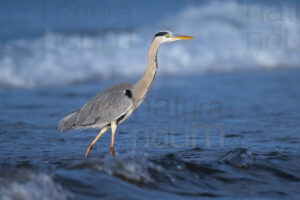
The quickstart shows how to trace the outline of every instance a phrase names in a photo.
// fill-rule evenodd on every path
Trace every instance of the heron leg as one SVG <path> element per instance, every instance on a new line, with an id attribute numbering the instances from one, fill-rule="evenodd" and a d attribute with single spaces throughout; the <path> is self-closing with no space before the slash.
<path id="1" fill-rule="evenodd" d="M 90 150 L 94 144 L 95 144 L 102 134 L 103 134 L 109 129 L 105 127 L 106 128 L 103 128 L 97 136 L 92 142 L 87 149 L 85 156 L 86 157 L 87 157 Z"/>
<path id="2" fill-rule="evenodd" d="M 115 121 L 113 122 L 111 122 L 111 127 L 112 135 L 111 139 L 110 152 L 113 157 L 114 155 L 114 136 L 116 131 L 117 125 Z"/>

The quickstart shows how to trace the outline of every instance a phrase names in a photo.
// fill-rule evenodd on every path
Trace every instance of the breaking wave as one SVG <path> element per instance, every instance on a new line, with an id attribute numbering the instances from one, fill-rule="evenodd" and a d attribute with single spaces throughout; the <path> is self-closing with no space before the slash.
<path id="1" fill-rule="evenodd" d="M 233 1 L 217 1 L 196 6 L 183 8 L 177 15 L 168 17 L 158 24 L 151 28 L 143 27 L 116 31 L 112 30 L 91 34 L 69 34 L 54 32 L 47 32 L 41 38 L 19 39 L 0 45 L 0 86 L 15 86 L 22 87 L 56 85 L 62 85 L 94 79 L 106 79 L 114 76 L 133 77 L 140 75 L 144 70 L 146 65 L 148 48 L 155 31 L 162 29 L 168 29 L 175 33 L 191 35 L 197 38 L 192 41 L 180 42 L 162 47 L 159 56 L 159 75 L 169 75 L 187 73 L 224 72 L 247 70 L 299 67 L 300 57 L 299 20 L 292 20 L 289 13 L 283 9 L 281 18 L 268 18 L 274 8 L 265 6 L 262 14 L 262 5 L 251 6 Z"/>
<path id="2" fill-rule="evenodd" d="M 274 159 L 270 160 L 261 155 L 254 155 L 247 149 L 241 148 L 237 148 L 224 152 L 220 152 L 220 155 L 215 158 L 208 161 L 206 157 L 201 161 L 192 159 L 198 156 L 202 157 L 204 149 L 198 148 L 188 150 L 165 155 L 155 158 L 151 158 L 147 156 L 139 154 L 133 154 L 86 161 L 80 161 L 66 166 L 69 171 L 75 171 L 72 173 L 66 173 L 66 169 L 63 173 L 60 173 L 57 179 L 68 183 L 74 179 L 73 175 L 79 170 L 88 170 L 90 175 L 100 180 L 107 180 L 103 174 L 117 178 L 111 180 L 114 187 L 124 187 L 124 184 L 120 183 L 119 180 L 138 186 L 148 191 L 147 189 L 158 191 L 175 195 L 179 197 L 217 197 L 230 197 L 234 194 L 238 197 L 242 198 L 246 195 L 253 196 L 262 195 L 261 190 L 255 191 L 243 186 L 248 185 L 264 188 L 264 194 L 266 197 L 271 195 L 275 199 L 280 198 L 284 195 L 292 195 L 299 184 L 299 179 L 297 165 L 291 164 L 288 168 L 278 163 L 278 159 Z M 98 188 L 89 182 L 83 181 L 77 178 L 77 185 L 83 185 L 87 188 L 92 187 Z M 286 188 L 282 188 L 282 182 L 287 180 L 293 182 L 293 186 Z M 281 179 L 275 183 L 274 179 Z M 275 194 L 274 195 L 274 191 L 279 191 Z M 189 183 L 187 187 L 185 183 Z"/>
<path id="3" fill-rule="evenodd" d="M 67 200 L 73 198 L 69 192 L 63 190 L 61 186 L 53 181 L 52 177 L 44 173 L 31 171 L 27 169 L 19 169 L 13 172 L 6 169 L 5 170 L 1 169 L 4 171 L 10 171 L 4 175 L 2 174 L 0 178 L 0 199 L 5 200 L 42 200 L 40 199 L 49 200 L 54 200 L 52 199 L 61 200 Z"/>

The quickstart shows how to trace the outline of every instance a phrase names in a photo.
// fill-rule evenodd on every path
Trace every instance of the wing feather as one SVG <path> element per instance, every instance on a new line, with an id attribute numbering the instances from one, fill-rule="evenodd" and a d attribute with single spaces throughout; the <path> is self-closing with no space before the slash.
<path id="1" fill-rule="evenodd" d="M 125 95 L 126 90 L 132 90 L 132 84 L 126 83 L 120 83 L 109 88 L 103 91 L 93 98 L 82 107 L 77 114 L 76 126 L 85 126 L 97 124 L 108 123 L 112 121 L 116 121 L 120 117 L 126 113 L 132 107 L 133 103 L 132 99 Z"/>

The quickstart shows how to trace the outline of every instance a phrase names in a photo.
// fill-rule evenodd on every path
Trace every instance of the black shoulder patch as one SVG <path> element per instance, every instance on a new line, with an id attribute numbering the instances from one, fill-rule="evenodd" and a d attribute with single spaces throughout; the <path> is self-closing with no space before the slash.
<path id="1" fill-rule="evenodd" d="M 129 98 L 131 99 L 132 97 L 132 92 L 129 90 L 125 90 L 125 95 Z"/>
<path id="2" fill-rule="evenodd" d="M 170 33 L 166 32 L 159 32 L 157 33 L 156 33 L 154 37 L 161 36 L 163 36 Z"/>

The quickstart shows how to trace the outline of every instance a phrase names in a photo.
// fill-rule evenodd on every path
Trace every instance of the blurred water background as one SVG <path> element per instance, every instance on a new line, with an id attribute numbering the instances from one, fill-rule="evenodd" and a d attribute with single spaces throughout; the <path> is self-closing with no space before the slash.
<path id="1" fill-rule="evenodd" d="M 165 58 L 160 60 L 161 67 L 159 75 L 190 74 L 198 74 L 208 72 L 232 72 L 244 70 L 252 70 L 286 68 L 299 68 L 299 20 L 299 3 L 295 1 L 202 1 L 138 1 L 130 0 L 125 2 L 117 0 L 111 1 L 61 1 L 57 0 L 41 1 L 12 1 L 4 0 L 1 4 L 0 25 L 1 29 L 0 42 L 0 84 L 6 86 L 19 86 L 24 87 L 33 86 L 66 84 L 94 79 L 122 76 L 131 77 L 139 75 L 143 72 L 147 55 L 148 47 L 154 34 L 160 30 L 168 29 L 175 33 L 192 35 L 197 38 L 193 42 L 172 44 L 167 47 L 162 47 L 159 57 Z"/>

